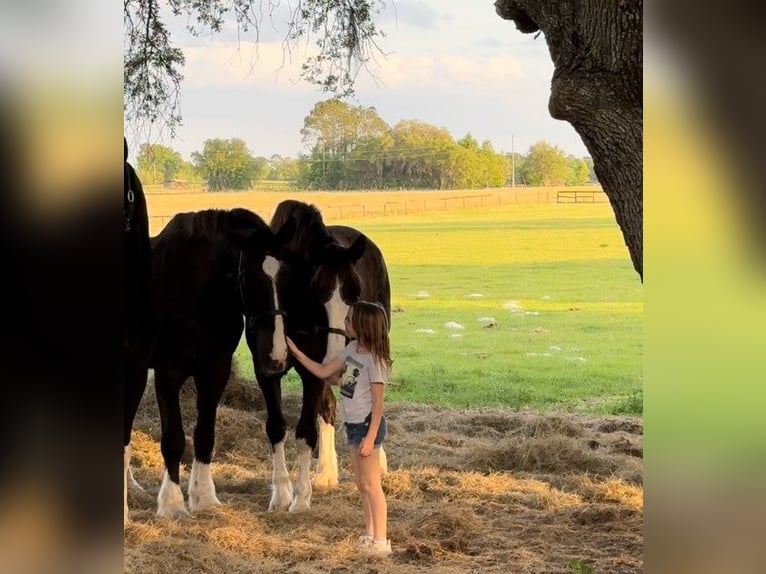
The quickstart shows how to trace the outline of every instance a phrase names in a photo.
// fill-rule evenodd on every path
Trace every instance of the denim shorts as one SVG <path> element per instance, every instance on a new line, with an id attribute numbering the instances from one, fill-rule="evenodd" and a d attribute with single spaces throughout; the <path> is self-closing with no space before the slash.
<path id="1" fill-rule="evenodd" d="M 358 447 L 367 435 L 370 424 L 371 416 L 368 416 L 363 423 L 344 423 L 345 428 L 349 445 Z M 382 443 L 386 435 L 387 427 L 385 417 L 382 417 L 377 434 L 374 440 L 374 447 L 379 447 Z"/>

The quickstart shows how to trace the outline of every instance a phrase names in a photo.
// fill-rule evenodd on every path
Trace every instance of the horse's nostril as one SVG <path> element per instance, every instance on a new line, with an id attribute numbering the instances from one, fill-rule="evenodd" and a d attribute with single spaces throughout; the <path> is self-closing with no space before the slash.
<path id="1" fill-rule="evenodd" d="M 271 360 L 268 365 L 268 369 L 272 372 L 278 372 L 284 370 L 285 364 L 283 361 L 275 360 Z"/>

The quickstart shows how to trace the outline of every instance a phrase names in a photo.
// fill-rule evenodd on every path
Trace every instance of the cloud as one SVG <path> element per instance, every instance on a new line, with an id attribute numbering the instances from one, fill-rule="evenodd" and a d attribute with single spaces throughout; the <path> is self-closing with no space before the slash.
<path id="1" fill-rule="evenodd" d="M 416 86 L 420 89 L 431 88 L 453 88 L 462 86 L 466 87 L 479 85 L 488 86 L 519 80 L 530 74 L 539 72 L 527 66 L 513 54 L 504 54 L 488 56 L 465 56 L 449 54 L 432 55 L 413 55 L 393 54 L 385 58 L 377 59 L 377 65 L 369 67 L 374 77 L 367 76 L 363 71 L 358 80 L 360 87 L 370 86 L 377 82 L 387 89 L 394 89 L 405 86 Z"/>
<path id="2" fill-rule="evenodd" d="M 278 84 L 290 85 L 296 89 L 302 85 L 306 90 L 310 89 L 300 78 L 301 65 L 305 58 L 312 53 L 311 49 L 288 52 L 280 42 L 251 42 L 229 43 L 214 41 L 201 46 L 187 47 L 184 51 L 186 61 L 184 86 L 194 87 L 231 86 L 241 86 L 245 83 L 267 84 L 271 86 Z"/>
<path id="3" fill-rule="evenodd" d="M 404 0 L 390 4 L 390 9 L 388 5 L 383 16 L 383 20 L 392 20 L 398 23 L 403 24 L 422 29 L 431 29 L 435 28 L 439 17 L 435 10 L 425 2 L 418 0 Z"/>

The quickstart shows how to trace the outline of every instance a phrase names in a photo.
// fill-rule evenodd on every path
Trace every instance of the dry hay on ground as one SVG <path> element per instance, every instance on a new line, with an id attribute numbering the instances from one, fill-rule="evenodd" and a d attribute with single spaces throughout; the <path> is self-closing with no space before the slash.
<path id="1" fill-rule="evenodd" d="M 389 433 L 386 444 L 390 471 L 383 480 L 389 507 L 389 531 L 395 554 L 384 561 L 361 556 L 355 549 L 355 538 L 362 528 L 361 515 L 342 432 L 337 433 L 341 484 L 335 490 L 314 492 L 311 510 L 301 513 L 268 513 L 271 472 L 269 446 L 264 432 L 265 412 L 256 386 L 236 380 L 231 382 L 219 413 L 213 471 L 222 508 L 180 522 L 154 518 L 155 502 L 163 471 L 159 445 L 159 422 L 151 384 L 138 413 L 133 438 L 133 472 L 147 492 L 129 492 L 132 523 L 125 532 L 125 570 L 132 573 L 215 574 L 332 572 L 336 574 L 434 572 L 453 574 L 478 571 L 512 573 L 571 572 L 566 563 L 579 558 L 600 573 L 637 573 L 643 570 L 642 420 L 636 418 L 527 413 L 503 409 L 460 409 L 408 404 L 387 404 Z M 190 435 L 194 419 L 193 388 L 188 384 L 182 394 L 186 431 Z M 284 398 L 286 418 L 293 431 L 299 413 L 300 397 L 290 394 Z M 185 491 L 191 458 L 189 443 L 180 478 Z M 288 441 L 288 466 L 295 462 L 295 441 Z"/>

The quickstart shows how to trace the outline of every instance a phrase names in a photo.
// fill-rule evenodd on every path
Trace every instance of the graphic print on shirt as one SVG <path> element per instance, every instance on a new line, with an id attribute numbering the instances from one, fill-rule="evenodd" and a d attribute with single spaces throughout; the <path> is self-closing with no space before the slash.
<path id="1" fill-rule="evenodd" d="M 360 369 L 363 365 L 349 356 L 346 360 L 346 367 L 342 376 L 342 380 L 340 388 L 340 394 L 349 399 L 353 398 L 360 373 Z"/>

